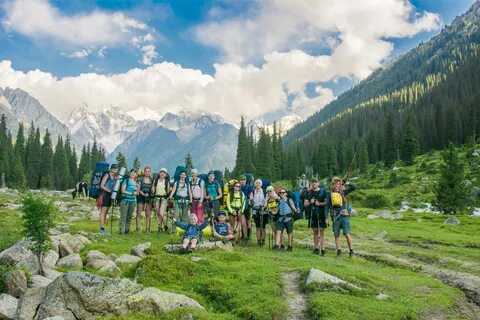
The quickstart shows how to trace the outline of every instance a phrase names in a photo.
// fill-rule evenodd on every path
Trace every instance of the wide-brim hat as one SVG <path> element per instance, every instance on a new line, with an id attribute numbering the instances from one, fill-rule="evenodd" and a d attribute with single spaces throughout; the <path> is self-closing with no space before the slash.
<path id="1" fill-rule="evenodd" d="M 164 173 L 168 174 L 168 170 L 165 168 L 161 168 L 159 172 L 166 172 Z"/>

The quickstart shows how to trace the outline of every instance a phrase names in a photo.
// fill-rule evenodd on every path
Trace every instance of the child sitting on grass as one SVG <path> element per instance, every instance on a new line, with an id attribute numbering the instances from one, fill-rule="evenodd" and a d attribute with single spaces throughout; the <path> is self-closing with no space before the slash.
<path id="1" fill-rule="evenodd" d="M 201 234 L 202 230 L 207 227 L 209 223 L 208 219 L 203 222 L 202 224 L 198 224 L 198 221 L 196 215 L 192 214 L 189 217 L 189 224 L 179 221 L 174 218 L 173 220 L 177 226 L 185 231 L 183 238 L 182 247 L 182 252 L 186 252 L 191 253 L 196 247 Z"/>
<path id="2" fill-rule="evenodd" d="M 220 240 L 226 242 L 226 241 L 230 241 L 234 239 L 233 231 L 230 224 L 226 221 L 226 215 L 224 211 L 219 211 L 217 215 L 217 220 L 219 221 L 214 224 L 214 235 L 215 239 Z"/>

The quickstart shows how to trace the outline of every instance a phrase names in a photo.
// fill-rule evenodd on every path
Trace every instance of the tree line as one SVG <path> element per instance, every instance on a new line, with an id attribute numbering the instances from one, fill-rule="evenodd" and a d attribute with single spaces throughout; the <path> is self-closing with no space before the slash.
<path id="1" fill-rule="evenodd" d="M 68 136 L 64 137 L 58 136 L 55 146 L 50 133 L 47 128 L 42 136 L 40 129 L 32 122 L 27 129 L 23 123 L 19 123 L 15 139 L 7 127 L 5 115 L 2 115 L 0 121 L 0 173 L 4 182 L 7 187 L 18 189 L 48 189 L 65 190 L 73 187 L 78 181 L 88 178 L 94 168 L 96 162 L 105 159 L 105 150 L 94 141 L 92 145 L 83 146 L 79 162 L 75 147 Z"/>

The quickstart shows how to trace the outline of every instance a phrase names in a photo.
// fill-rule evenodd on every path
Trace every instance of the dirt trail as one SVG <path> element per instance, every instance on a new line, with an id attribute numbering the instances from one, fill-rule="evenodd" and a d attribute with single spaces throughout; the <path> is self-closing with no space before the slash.
<path id="1" fill-rule="evenodd" d="M 305 295 L 301 292 L 300 285 L 300 273 L 296 271 L 286 272 L 282 274 L 282 281 L 284 290 L 284 294 L 288 304 L 289 312 L 287 319 L 292 320 L 302 320 L 307 319 L 306 314 L 306 310 L 307 308 Z"/>

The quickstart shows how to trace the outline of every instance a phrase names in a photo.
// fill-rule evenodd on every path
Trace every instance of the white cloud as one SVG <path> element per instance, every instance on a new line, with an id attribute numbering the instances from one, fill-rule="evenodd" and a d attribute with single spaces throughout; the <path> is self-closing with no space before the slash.
<path id="1" fill-rule="evenodd" d="M 158 54 L 156 51 L 156 47 L 153 45 L 145 45 L 141 47 L 142 54 L 142 58 L 141 63 L 145 65 L 152 65 L 154 58 L 155 60 L 158 56 Z"/>
<path id="2" fill-rule="evenodd" d="M 76 48 L 77 50 L 68 56 L 75 58 L 84 58 L 88 55 L 86 50 L 81 48 L 87 47 L 93 49 L 97 48 L 99 57 L 104 57 L 106 46 L 126 46 L 135 38 L 139 38 L 141 43 L 153 42 L 155 38 L 150 29 L 145 23 L 132 18 L 121 12 L 110 13 L 97 10 L 87 13 L 72 15 L 66 15 L 50 4 L 48 0 L 7 0 L 2 7 L 5 12 L 5 16 L 1 23 L 7 30 L 14 31 L 32 38 L 53 41 L 57 44 L 69 48 Z"/>
<path id="3" fill-rule="evenodd" d="M 76 59 L 82 59 L 88 57 L 90 53 L 90 50 L 86 49 L 80 49 L 82 50 L 75 51 L 71 53 L 66 55 L 68 57 Z"/>
<path id="4" fill-rule="evenodd" d="M 430 12 L 416 13 L 414 8 L 407 0 L 365 0 L 361 1 L 341 0 L 267 0 L 257 3 L 250 15 L 221 20 L 213 20 L 197 27 L 194 31 L 197 40 L 204 44 L 220 49 L 224 56 L 224 61 L 231 62 L 245 63 L 257 60 L 265 55 L 275 51 L 287 51 L 291 49 L 301 49 L 302 45 L 310 43 L 317 43 L 334 32 L 342 42 L 350 41 L 355 43 L 338 47 L 333 51 L 350 51 L 338 54 L 349 56 L 357 50 L 367 48 L 371 45 L 375 47 L 386 38 L 412 36 L 421 31 L 430 31 L 438 28 L 440 20 L 439 16 Z"/>

